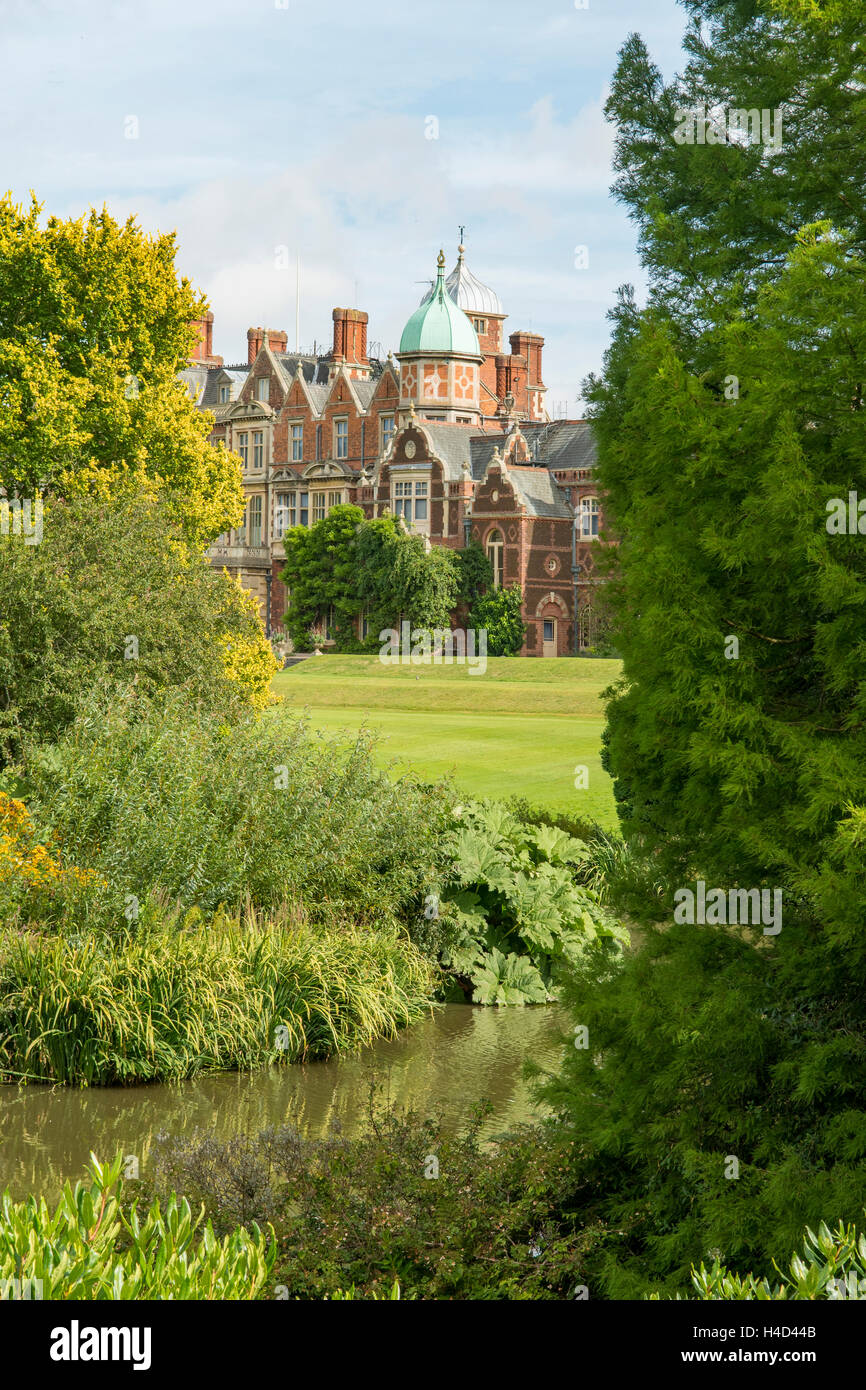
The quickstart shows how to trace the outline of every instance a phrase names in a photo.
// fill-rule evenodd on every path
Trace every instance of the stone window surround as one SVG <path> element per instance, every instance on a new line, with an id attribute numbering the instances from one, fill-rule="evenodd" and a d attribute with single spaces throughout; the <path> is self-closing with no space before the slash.
<path id="1" fill-rule="evenodd" d="M 349 415 L 333 416 L 333 455 L 334 459 L 347 460 L 349 452 Z M 340 453 L 340 445 L 341 439 L 345 446 L 345 453 Z M 340 425 L 345 425 L 345 433 L 341 436 L 339 430 Z"/>
<path id="2" fill-rule="evenodd" d="M 597 528 L 600 527 L 600 503 L 597 496 L 588 494 L 579 498 L 577 504 L 579 516 L 578 535 L 581 540 L 591 541 L 599 539 L 598 530 L 592 531 L 592 520 L 595 516 L 597 523 Z M 584 529 L 584 518 L 589 518 L 589 529 Z"/>
<path id="3" fill-rule="evenodd" d="M 288 512 L 288 519 L 284 523 L 284 529 L 297 523 L 291 517 L 297 516 L 299 524 L 309 526 L 327 517 L 332 507 L 344 504 L 345 496 L 343 487 L 334 487 L 335 479 L 312 480 L 304 479 L 290 485 L 283 483 L 278 496 L 287 498 L 285 505 Z M 301 493 L 307 498 L 307 505 L 301 509 Z M 307 517 L 306 522 L 300 519 L 304 511 Z"/>
<path id="4" fill-rule="evenodd" d="M 299 419 L 290 419 L 288 422 L 288 436 L 289 450 L 291 457 L 291 463 L 303 462 L 304 434 L 304 418 Z M 298 456 L 295 455 L 295 444 L 294 429 L 300 428 L 300 452 Z"/>
<path id="5" fill-rule="evenodd" d="M 397 431 L 396 426 L 396 412 L 384 412 L 379 415 L 380 427 L 380 450 L 383 454 L 387 450 L 388 445 L 395 436 Z M 390 421 L 390 437 L 386 439 L 386 434 L 385 425 L 386 421 Z"/>
<path id="6" fill-rule="evenodd" d="M 484 551 L 493 568 L 493 583 L 495 589 L 502 587 L 505 571 L 505 536 L 499 524 L 493 524 L 486 533 L 483 541 Z M 498 549 L 498 555 L 490 556 L 491 545 Z M 498 540 L 493 539 L 498 536 Z"/>
<path id="7" fill-rule="evenodd" d="M 432 462 L 414 462 L 410 464 L 391 464 L 389 470 L 389 492 L 388 505 L 392 513 L 396 516 L 396 493 L 395 486 L 396 482 L 413 484 L 413 520 L 410 528 L 419 534 L 430 535 L 432 500 Z M 419 522 L 414 521 L 414 508 L 415 492 L 414 483 L 427 482 L 427 517 Z"/>

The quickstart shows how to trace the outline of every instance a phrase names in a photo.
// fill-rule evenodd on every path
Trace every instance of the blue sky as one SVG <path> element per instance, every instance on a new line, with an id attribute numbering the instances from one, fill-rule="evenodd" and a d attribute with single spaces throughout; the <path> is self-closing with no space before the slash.
<path id="1" fill-rule="evenodd" d="M 338 304 L 368 310 L 370 338 L 393 350 L 444 245 L 449 270 L 456 257 L 459 224 L 465 224 L 468 266 L 499 293 L 508 314 L 505 329 L 530 328 L 545 335 L 544 373 L 549 404 L 577 412 L 581 378 L 599 367 L 608 336 L 606 315 L 618 283 L 643 285 L 631 222 L 610 196 L 612 134 L 601 113 L 618 50 L 630 32 L 639 30 L 666 76 L 682 65 L 684 13 L 674 0 L 593 0 L 585 11 L 568 0 L 382 0 L 364 6 L 339 0 L 90 0 L 0 0 L 4 81 L 0 96 L 4 185 L 24 200 L 32 187 L 49 212 L 72 216 L 104 201 L 118 218 L 134 213 L 147 230 L 178 230 L 178 267 L 208 294 L 215 316 L 214 348 L 228 361 L 246 360 L 246 328 L 259 323 L 295 335 L 295 256 L 301 260 L 300 341 L 304 346 L 331 340 L 331 309 Z M 588 247 L 589 268 L 575 269 L 575 246 Z"/>

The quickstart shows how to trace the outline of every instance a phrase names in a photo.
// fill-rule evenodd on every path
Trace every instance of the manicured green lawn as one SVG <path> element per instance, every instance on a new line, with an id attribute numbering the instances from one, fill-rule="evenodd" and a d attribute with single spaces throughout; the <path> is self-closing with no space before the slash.
<path id="1" fill-rule="evenodd" d="M 467 666 L 383 666 L 377 656 L 329 656 L 313 657 L 276 675 L 273 684 L 275 693 L 299 709 L 309 710 L 312 728 L 329 734 L 343 729 L 355 732 L 363 723 L 383 736 L 376 756 L 398 772 L 411 767 L 428 776 L 451 775 L 464 793 L 501 798 L 518 795 L 552 808 L 573 810 L 611 827 L 617 825 L 611 784 L 599 761 L 603 714 L 601 692 L 618 676 L 621 663 L 609 660 L 489 658 L 485 674 L 471 675 Z M 589 769 L 589 786 L 583 790 L 574 789 L 575 769 L 581 764 Z"/>

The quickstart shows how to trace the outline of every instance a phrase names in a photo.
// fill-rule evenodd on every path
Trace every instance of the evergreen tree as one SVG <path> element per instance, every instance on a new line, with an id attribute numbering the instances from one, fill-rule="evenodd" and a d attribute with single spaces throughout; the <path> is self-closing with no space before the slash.
<path id="1" fill-rule="evenodd" d="M 581 1206 L 612 1230 L 597 1276 L 607 1293 L 627 1297 L 655 1282 L 682 1289 L 690 1266 L 715 1249 L 770 1276 L 772 1252 L 796 1242 L 798 1226 L 858 1218 L 866 1189 L 866 952 L 862 851 L 866 838 L 866 563 L 860 531 L 839 532 L 835 499 L 866 498 L 866 241 L 859 190 L 865 185 L 862 3 L 801 22 L 777 3 L 691 2 L 690 66 L 665 90 L 635 37 L 624 48 L 609 111 L 619 122 L 619 188 L 636 218 L 651 279 L 650 303 L 642 313 L 626 288 L 613 313 L 614 335 L 603 378 L 590 383 L 608 513 L 619 536 L 610 591 L 624 678 L 609 703 L 605 755 L 637 865 L 619 884 L 620 901 L 642 923 L 641 946 L 619 971 L 575 979 L 570 998 L 590 1045 L 569 1050 L 562 1076 L 548 1088 L 575 1143 Z M 701 105 L 782 107 L 786 123 L 782 150 L 738 144 L 678 145 L 671 138 L 674 109 Z M 672 924 L 675 892 L 700 880 L 713 888 L 782 890 L 782 930 L 766 935 L 760 924 Z"/>

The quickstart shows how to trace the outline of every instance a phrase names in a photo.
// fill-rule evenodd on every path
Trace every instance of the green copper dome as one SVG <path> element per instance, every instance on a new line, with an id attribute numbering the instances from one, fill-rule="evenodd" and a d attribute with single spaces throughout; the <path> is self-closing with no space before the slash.
<path id="1" fill-rule="evenodd" d="M 457 354 L 481 356 L 477 335 L 467 315 L 459 308 L 446 289 L 444 279 L 445 253 L 439 251 L 437 281 L 430 297 L 412 314 L 403 331 L 399 353 L 428 352 L 435 354 Z"/>

